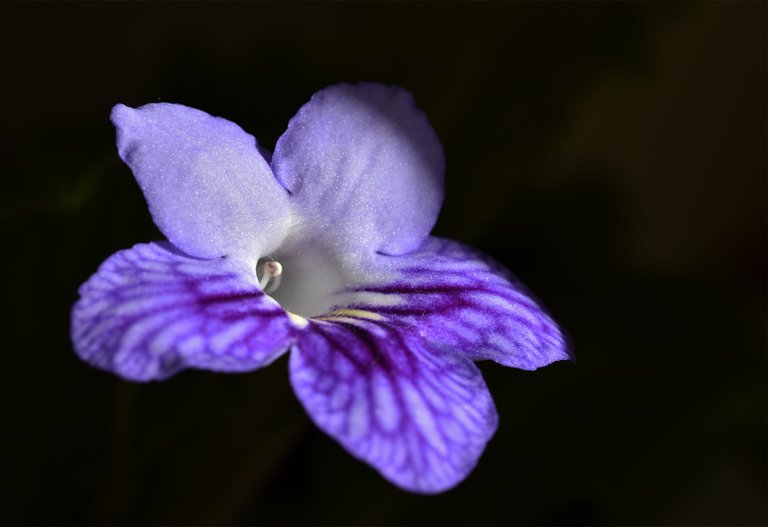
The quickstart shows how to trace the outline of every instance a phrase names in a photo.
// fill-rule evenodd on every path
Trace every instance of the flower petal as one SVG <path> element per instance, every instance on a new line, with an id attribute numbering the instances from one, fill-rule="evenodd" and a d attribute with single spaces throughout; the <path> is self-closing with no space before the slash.
<path id="1" fill-rule="evenodd" d="M 166 378 L 187 367 L 230 372 L 251 370 L 269 364 L 287 349 L 292 330 L 291 322 L 279 305 L 263 293 L 247 270 L 229 259 L 201 260 L 184 256 L 167 244 L 140 244 L 112 255 L 80 289 L 81 298 L 74 306 L 72 314 L 72 337 L 77 354 L 87 362 L 131 380 L 142 381 Z"/>
<path id="2" fill-rule="evenodd" d="M 444 156 L 438 139 L 426 117 L 416 106 L 411 95 L 403 89 L 379 84 L 339 84 L 319 91 L 301 108 L 277 143 L 272 163 L 276 177 L 292 194 L 292 199 L 306 215 L 306 223 L 317 236 L 330 237 L 330 244 L 356 250 L 379 251 L 391 254 L 400 254 L 417 247 L 430 232 L 437 218 L 443 197 Z"/>
<path id="3" fill-rule="evenodd" d="M 212 258 L 225 255 L 244 257 L 253 262 L 279 245 L 289 228 L 288 194 L 275 179 L 267 162 L 259 152 L 255 139 L 234 123 L 182 105 L 157 102 L 134 109 L 119 104 L 113 108 L 111 118 L 116 128 L 119 155 L 132 170 L 145 195 L 155 223 L 173 244 L 192 256 L 203 258 Z"/>
<path id="4" fill-rule="evenodd" d="M 497 426 L 497 415 L 490 395 L 479 371 L 472 362 L 453 353 L 432 348 L 414 332 L 376 321 L 338 315 L 331 321 L 314 321 L 295 346 L 290 357 L 291 382 L 298 397 L 311 417 L 321 429 L 336 439 L 353 455 L 370 464 L 391 482 L 409 491 L 424 493 L 437 493 L 453 487 L 465 478 L 473 468 Z"/>
<path id="5" fill-rule="evenodd" d="M 508 271 L 485 255 L 457 242 L 431 237 L 415 252 L 396 258 L 381 256 L 377 265 L 391 269 L 391 273 L 384 283 L 368 284 L 355 289 L 361 295 L 349 308 L 373 312 L 416 328 L 426 339 L 461 351 L 473 360 L 493 360 L 504 365 L 527 370 L 533 370 L 559 360 L 571 359 L 570 347 L 557 325 L 530 293 Z"/>

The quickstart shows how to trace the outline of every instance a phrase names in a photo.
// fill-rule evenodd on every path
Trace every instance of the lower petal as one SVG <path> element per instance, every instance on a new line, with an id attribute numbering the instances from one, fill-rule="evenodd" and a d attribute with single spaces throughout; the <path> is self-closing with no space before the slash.
<path id="1" fill-rule="evenodd" d="M 140 244 L 112 255 L 80 289 L 81 298 L 73 307 L 71 332 L 76 352 L 83 360 L 130 380 L 145 381 L 166 378 L 187 367 L 230 372 L 252 370 L 269 364 L 287 349 L 292 332 L 290 319 L 277 303 L 263 293 L 248 269 L 239 269 L 236 263 L 227 259 L 205 260 L 194 259 L 180 253 L 169 244 Z"/>
<path id="2" fill-rule="evenodd" d="M 493 360 L 504 365 L 527 370 L 533 370 L 559 360 L 571 359 L 571 350 L 562 332 L 550 316 L 521 283 L 499 264 L 480 252 L 457 242 L 431 237 L 415 252 L 398 257 L 380 256 L 374 267 L 379 267 L 370 276 L 385 276 L 379 282 L 354 288 L 359 295 L 348 308 L 368 311 L 415 328 L 424 337 L 436 343 L 457 349 L 473 360 Z"/>
<path id="3" fill-rule="evenodd" d="M 290 356 L 291 382 L 298 397 L 316 424 L 343 445 L 350 453 L 371 465 L 394 484 L 412 492 L 437 493 L 455 486 L 470 473 L 497 426 L 497 417 L 491 397 L 479 371 L 469 359 L 430 346 L 414 332 L 372 320 L 336 315 L 333 321 L 313 321 L 297 342 Z"/>

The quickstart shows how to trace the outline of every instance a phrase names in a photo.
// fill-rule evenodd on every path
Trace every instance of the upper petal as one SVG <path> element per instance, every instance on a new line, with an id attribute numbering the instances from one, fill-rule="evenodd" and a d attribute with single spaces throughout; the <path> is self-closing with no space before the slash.
<path id="1" fill-rule="evenodd" d="M 311 417 L 321 429 L 336 439 L 355 456 L 370 464 L 391 482 L 409 491 L 424 493 L 438 493 L 455 486 L 471 472 L 497 426 L 497 416 L 492 399 L 477 367 L 468 359 L 430 345 L 414 331 L 379 321 L 338 315 L 327 321 L 310 321 L 311 326 L 301 335 L 290 355 L 291 383 L 298 397 Z"/>
<path id="2" fill-rule="evenodd" d="M 279 305 L 261 291 L 252 272 L 240 263 L 227 259 L 205 260 L 194 259 L 180 254 L 167 244 L 140 244 L 112 255 L 80 289 L 81 297 L 73 308 L 71 332 L 75 350 L 82 359 L 96 366 L 113 372 L 127 379 L 141 381 L 166 378 L 187 367 L 221 371 L 247 371 L 269 364 L 288 348 L 293 329 L 290 319 Z"/>
<path id="3" fill-rule="evenodd" d="M 431 232 L 443 200 L 444 158 L 442 148 L 433 129 L 408 92 L 400 88 L 376 84 L 339 84 L 318 92 L 301 108 L 277 143 L 272 164 L 276 176 L 289 191 L 304 216 L 308 228 L 318 235 L 329 237 L 333 245 L 361 250 L 400 254 L 415 248 Z"/>
<path id="4" fill-rule="evenodd" d="M 259 152 L 255 139 L 234 123 L 179 104 L 155 103 L 134 109 L 119 104 L 113 108 L 111 118 L 117 130 L 117 143 L 120 156 L 132 170 L 145 195 L 155 223 L 174 245 L 191 255 L 203 258 L 211 258 L 225 255 L 241 257 L 253 261 L 277 247 L 284 237 L 290 222 L 286 192 L 275 179 L 267 162 Z"/>
<path id="5" fill-rule="evenodd" d="M 393 321 L 399 321 L 415 328 L 427 339 L 460 351 L 474 360 L 490 359 L 507 366 L 532 370 L 555 361 L 572 358 L 569 344 L 558 326 L 547 312 L 532 296 L 525 287 L 500 265 L 478 251 L 453 241 L 431 237 L 418 250 L 400 257 L 378 256 L 370 274 L 378 277 L 378 281 L 354 288 L 359 296 L 351 303 L 350 308 L 374 312 Z"/>

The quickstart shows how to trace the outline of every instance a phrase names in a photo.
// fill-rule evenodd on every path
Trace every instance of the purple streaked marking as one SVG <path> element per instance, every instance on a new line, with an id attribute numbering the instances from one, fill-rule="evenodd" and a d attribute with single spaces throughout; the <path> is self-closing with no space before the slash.
<path id="1" fill-rule="evenodd" d="M 73 337 L 77 352 L 82 358 L 98 367 L 115 371 L 132 380 L 142 381 L 167 378 L 185 367 L 199 367 L 220 371 L 248 371 L 268 364 L 288 349 L 293 328 L 286 313 L 263 293 L 256 284 L 250 283 L 244 273 L 238 272 L 225 259 L 201 260 L 186 257 L 162 244 L 145 244 L 114 254 L 81 289 L 81 298 L 72 313 Z"/>

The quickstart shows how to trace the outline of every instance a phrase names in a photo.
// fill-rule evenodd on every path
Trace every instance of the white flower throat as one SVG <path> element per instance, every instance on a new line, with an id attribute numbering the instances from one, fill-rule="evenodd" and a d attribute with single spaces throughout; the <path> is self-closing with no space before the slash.
<path id="1" fill-rule="evenodd" d="M 293 246 L 288 250 L 279 250 L 271 256 L 259 258 L 256 267 L 256 275 L 260 288 L 281 305 L 285 310 L 304 317 L 319 316 L 336 307 L 342 306 L 349 302 L 350 293 L 347 287 L 356 281 L 345 264 L 323 248 L 313 246 L 298 248 Z"/>

